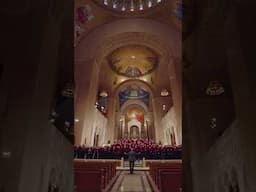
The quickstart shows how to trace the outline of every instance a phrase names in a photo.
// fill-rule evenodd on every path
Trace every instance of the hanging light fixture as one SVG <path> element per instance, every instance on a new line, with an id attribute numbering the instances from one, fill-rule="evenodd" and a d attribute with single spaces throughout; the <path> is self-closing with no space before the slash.
<path id="1" fill-rule="evenodd" d="M 104 90 L 100 92 L 100 96 L 103 97 L 107 97 L 108 95 L 108 93 Z"/>
<path id="2" fill-rule="evenodd" d="M 169 94 L 170 93 L 166 90 L 168 89 L 162 89 L 161 94 L 161 96 L 168 96 Z"/>

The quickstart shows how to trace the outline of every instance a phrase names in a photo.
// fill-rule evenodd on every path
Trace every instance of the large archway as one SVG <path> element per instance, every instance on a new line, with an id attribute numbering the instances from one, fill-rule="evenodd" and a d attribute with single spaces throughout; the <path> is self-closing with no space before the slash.
<path id="1" fill-rule="evenodd" d="M 81 119 L 76 125 L 75 132 L 75 140 L 77 144 L 83 144 L 86 138 L 87 144 L 91 145 L 93 141 L 90 139 L 93 135 L 95 127 L 95 121 L 97 117 L 96 113 L 93 113 L 97 92 L 103 90 L 108 92 L 108 106 L 116 106 L 108 109 L 108 115 L 107 124 L 105 128 L 104 137 L 102 143 L 111 140 L 112 141 L 118 137 L 118 129 L 120 122 L 120 113 L 117 109 L 118 103 L 115 96 L 119 87 L 127 81 L 136 81 L 140 84 L 144 82 L 149 86 L 152 93 L 149 106 L 151 110 L 151 114 L 148 118 L 155 129 L 152 135 L 157 141 L 164 140 L 165 136 L 161 124 L 161 120 L 166 110 L 163 114 L 162 105 L 166 105 L 173 108 L 175 117 L 179 123 L 181 120 L 181 106 L 180 75 L 179 73 L 180 69 L 179 57 L 180 53 L 179 49 L 181 42 L 178 41 L 180 34 L 171 28 L 153 21 L 142 19 L 128 19 L 123 21 L 116 21 L 103 26 L 99 29 L 94 30 L 80 41 L 76 48 L 76 65 L 75 69 L 76 89 L 75 105 L 76 111 L 76 118 Z M 131 45 L 146 46 L 156 51 L 158 55 L 159 59 L 158 67 L 153 74 L 146 74 L 139 77 L 127 77 L 123 75 L 117 77 L 112 70 L 108 75 L 108 62 L 105 58 L 118 48 Z M 177 140 L 181 145 L 181 122 L 175 126 Z M 161 97 L 160 93 L 162 89 L 168 89 L 170 93 L 167 98 Z M 90 71 L 87 77 L 83 76 L 85 71 Z M 148 32 L 149 28 L 152 28 L 150 35 Z M 137 27 L 134 27 L 135 22 Z"/>

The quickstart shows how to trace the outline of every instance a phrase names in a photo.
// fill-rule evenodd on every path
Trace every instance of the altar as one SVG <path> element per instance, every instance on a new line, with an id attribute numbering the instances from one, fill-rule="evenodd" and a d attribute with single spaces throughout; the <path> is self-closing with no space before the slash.
<path id="1" fill-rule="evenodd" d="M 128 123 L 128 137 L 131 138 L 136 138 L 141 137 L 141 122 L 139 121 L 135 118 L 131 119 Z"/>

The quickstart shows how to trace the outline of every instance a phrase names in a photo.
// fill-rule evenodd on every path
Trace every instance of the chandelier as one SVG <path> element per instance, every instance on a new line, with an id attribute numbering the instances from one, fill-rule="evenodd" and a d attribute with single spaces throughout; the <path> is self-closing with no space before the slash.
<path id="1" fill-rule="evenodd" d="M 164 0 L 95 0 L 97 3 L 103 5 L 103 6 L 111 9 L 114 10 L 122 12 L 136 12 L 145 10 L 156 6 L 162 2 Z"/>

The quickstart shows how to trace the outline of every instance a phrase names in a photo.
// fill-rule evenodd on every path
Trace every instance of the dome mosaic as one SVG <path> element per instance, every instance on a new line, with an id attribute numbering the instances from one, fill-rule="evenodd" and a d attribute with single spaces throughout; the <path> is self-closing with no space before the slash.
<path id="1" fill-rule="evenodd" d="M 147 47 L 138 45 L 127 45 L 129 46 L 121 47 L 115 50 L 109 55 L 107 59 L 109 64 L 113 71 L 119 75 L 125 76 L 128 77 L 140 77 L 153 72 L 158 65 L 159 60 L 158 56 L 154 51 Z"/>

